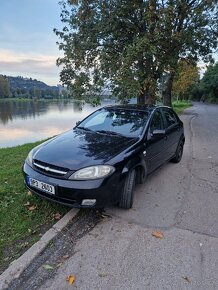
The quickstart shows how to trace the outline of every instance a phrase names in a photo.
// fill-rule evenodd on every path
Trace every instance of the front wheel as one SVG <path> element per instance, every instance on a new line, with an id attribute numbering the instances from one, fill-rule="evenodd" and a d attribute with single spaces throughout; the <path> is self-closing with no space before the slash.
<path id="1" fill-rule="evenodd" d="M 134 192 L 136 181 L 136 171 L 137 170 L 133 169 L 128 174 L 126 178 L 121 196 L 120 202 L 119 203 L 119 207 L 125 209 L 129 209 L 131 208 L 133 204 L 133 200 Z"/>
<path id="2" fill-rule="evenodd" d="M 175 157 L 174 157 L 170 160 L 174 163 L 179 163 L 181 160 L 183 153 L 183 149 L 184 145 L 183 141 L 180 141 L 180 142 L 177 148 L 176 152 Z"/>

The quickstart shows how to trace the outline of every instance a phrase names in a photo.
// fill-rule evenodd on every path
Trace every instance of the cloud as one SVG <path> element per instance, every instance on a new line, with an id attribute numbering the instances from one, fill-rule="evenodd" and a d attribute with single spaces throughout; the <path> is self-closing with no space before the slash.
<path id="1" fill-rule="evenodd" d="M 0 49 L 0 62 L 1 74 L 11 75 L 15 76 L 18 75 L 40 79 L 46 81 L 50 84 L 57 84 L 59 79 L 59 75 L 60 69 L 56 65 L 56 60 L 58 56 L 45 55 L 39 54 L 35 54 L 27 53 L 29 54 L 16 53 L 12 51 L 5 49 Z"/>

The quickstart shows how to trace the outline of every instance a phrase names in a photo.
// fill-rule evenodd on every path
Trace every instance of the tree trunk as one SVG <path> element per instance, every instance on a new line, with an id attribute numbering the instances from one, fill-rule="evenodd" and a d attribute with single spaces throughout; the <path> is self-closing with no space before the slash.
<path id="1" fill-rule="evenodd" d="M 141 91 L 141 93 L 137 98 L 137 103 L 138 105 L 142 105 L 145 104 L 145 92 L 143 91 Z"/>
<path id="2" fill-rule="evenodd" d="M 137 104 L 141 105 L 146 104 L 155 104 L 156 98 L 155 90 L 155 86 L 154 84 L 152 85 L 149 83 L 147 83 L 146 86 L 141 89 L 141 93 L 138 97 L 137 100 Z"/>
<path id="3" fill-rule="evenodd" d="M 169 73 L 169 74 L 166 79 L 165 85 L 164 85 L 165 87 L 162 92 L 163 104 L 166 106 L 172 107 L 172 89 L 173 81 L 175 73 Z"/>

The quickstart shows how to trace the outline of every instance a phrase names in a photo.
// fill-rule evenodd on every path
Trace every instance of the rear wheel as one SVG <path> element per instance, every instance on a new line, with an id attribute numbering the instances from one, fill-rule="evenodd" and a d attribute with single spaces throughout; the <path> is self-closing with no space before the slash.
<path id="1" fill-rule="evenodd" d="M 131 208 L 133 204 L 133 200 L 134 192 L 136 181 L 136 170 L 134 169 L 130 171 L 126 178 L 122 193 L 121 198 L 119 203 L 119 207 L 125 209 L 129 209 Z"/>
<path id="2" fill-rule="evenodd" d="M 177 148 L 176 152 L 175 157 L 174 157 L 170 160 L 174 163 L 179 163 L 181 160 L 183 153 L 184 142 L 182 141 L 181 140 Z"/>

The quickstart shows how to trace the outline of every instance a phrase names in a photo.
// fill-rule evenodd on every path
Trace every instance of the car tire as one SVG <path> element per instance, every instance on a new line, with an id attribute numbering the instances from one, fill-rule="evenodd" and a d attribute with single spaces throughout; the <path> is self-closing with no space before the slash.
<path id="1" fill-rule="evenodd" d="M 125 181 L 121 197 L 119 204 L 119 207 L 125 209 L 129 209 L 132 207 L 133 203 L 134 192 L 136 181 L 136 171 L 137 170 L 133 169 L 128 174 Z"/>
<path id="2" fill-rule="evenodd" d="M 175 156 L 171 159 L 171 162 L 175 163 L 179 163 L 181 161 L 183 153 L 184 142 L 182 141 L 180 141 L 178 146 L 176 152 Z"/>

